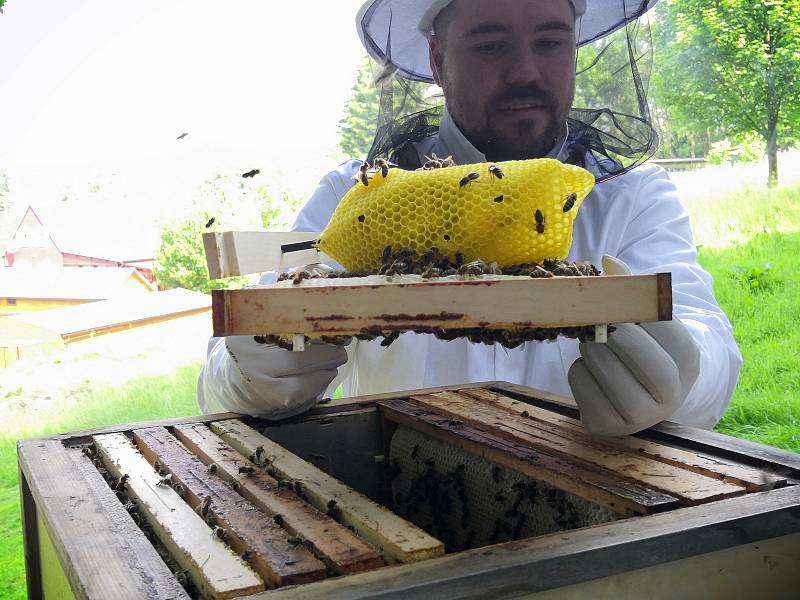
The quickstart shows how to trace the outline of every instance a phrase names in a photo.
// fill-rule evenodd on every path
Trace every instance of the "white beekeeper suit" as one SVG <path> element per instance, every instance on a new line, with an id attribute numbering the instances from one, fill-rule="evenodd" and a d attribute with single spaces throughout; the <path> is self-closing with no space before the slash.
<path id="1" fill-rule="evenodd" d="M 598 184 L 583 203 L 574 224 L 573 241 L 568 260 L 585 260 L 600 266 L 605 254 L 619 258 L 634 273 L 672 272 L 674 321 L 650 325 L 622 325 L 609 338 L 609 344 L 581 344 L 563 337 L 554 342 L 529 342 L 513 350 L 461 340 L 446 342 L 429 335 L 405 333 L 386 349 L 377 341 L 353 341 L 347 349 L 313 343 L 308 351 L 295 353 L 258 344 L 246 336 L 210 340 L 207 363 L 198 382 L 198 400 L 204 413 L 232 411 L 278 419 L 307 410 L 325 393 L 341 384 L 346 397 L 427 387 L 497 380 L 533 387 L 576 399 L 588 430 L 605 435 L 629 434 L 665 419 L 710 429 L 727 407 L 737 381 L 741 358 L 728 320 L 713 296 L 710 276 L 698 265 L 687 213 L 664 169 L 647 164 Z M 404 34 L 417 27 L 416 36 L 403 36 L 399 45 L 392 44 L 391 61 L 405 78 L 430 81 L 426 35 L 435 16 L 450 0 L 368 0 L 357 17 L 361 39 L 374 58 L 384 60 L 391 54 L 379 46 L 388 26 Z M 327 175 L 296 219 L 295 231 L 323 231 L 341 198 L 354 184 L 354 175 L 363 161 L 349 161 Z M 624 0 L 573 0 L 579 44 L 599 38 L 623 24 L 641 3 Z M 468 141 L 445 110 L 438 133 L 413 145 L 421 164 L 426 156 L 452 157 L 457 165 L 485 162 L 487 158 Z M 549 155 L 564 161 L 568 152 L 564 136 Z M 600 175 L 597 164 L 588 163 L 587 168 Z"/>
<path id="2" fill-rule="evenodd" d="M 736 384 L 741 358 L 728 320 L 714 298 L 710 276 L 697 264 L 688 215 L 664 169 L 648 163 L 625 174 L 597 185 L 584 202 L 575 221 L 569 260 L 587 260 L 599 266 L 603 255 L 617 256 L 636 273 L 672 272 L 674 315 L 686 325 L 700 353 L 699 375 L 688 397 L 669 420 L 710 429 L 725 411 Z M 348 350 L 348 359 L 328 392 L 341 382 L 345 397 L 427 387 L 496 380 L 507 381 L 573 397 L 567 378 L 568 369 L 579 356 L 578 341 L 561 337 L 554 342 L 530 342 L 510 351 L 498 345 L 473 344 L 463 338 L 447 342 L 429 335 L 405 333 L 386 349 L 377 340 L 368 342 L 354 340 Z M 277 418 L 305 410 L 314 404 L 327 385 L 326 377 L 313 368 L 306 372 L 307 386 L 291 391 L 299 395 L 290 399 L 275 394 L 279 378 L 258 376 L 256 368 L 247 373 L 249 382 L 229 353 L 222 337 L 210 341 L 208 362 L 201 375 L 198 387 L 200 407 L 205 412 L 235 411 Z M 361 161 L 350 161 L 326 176 L 300 213 L 293 228 L 302 231 L 322 231 L 343 195 L 350 189 Z M 439 133 L 416 147 L 420 155 L 452 156 L 458 165 L 486 161 L 482 154 L 469 143 L 445 112 Z M 275 348 L 269 349 L 248 339 L 257 363 L 267 364 L 277 353 L 290 362 L 316 359 Z M 327 356 L 318 362 L 326 365 Z"/>

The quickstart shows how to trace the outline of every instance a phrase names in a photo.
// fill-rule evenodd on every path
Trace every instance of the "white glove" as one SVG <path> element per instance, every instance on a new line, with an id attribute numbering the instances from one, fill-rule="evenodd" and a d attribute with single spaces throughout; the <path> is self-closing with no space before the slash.
<path id="1" fill-rule="evenodd" d="M 619 324 L 609 336 L 606 344 L 590 342 L 580 344 L 581 357 L 570 367 L 568 379 L 575 399 L 579 407 L 583 424 L 590 432 L 598 435 L 615 436 L 632 434 L 667 419 L 677 411 L 686 399 L 699 374 L 700 355 L 693 339 L 682 322 L 674 317 L 672 321 L 636 324 Z M 609 256 L 603 256 L 603 273 L 610 275 L 632 274 L 625 262 Z"/>
<path id="2" fill-rule="evenodd" d="M 198 400 L 204 413 L 232 411 L 272 419 L 279 419 L 303 412 L 314 406 L 317 400 L 337 375 L 337 369 L 348 360 L 345 348 L 318 342 L 310 342 L 302 352 L 292 352 L 271 345 L 257 344 L 251 336 L 231 336 L 218 339 L 209 353 L 208 360 L 198 381 Z"/>

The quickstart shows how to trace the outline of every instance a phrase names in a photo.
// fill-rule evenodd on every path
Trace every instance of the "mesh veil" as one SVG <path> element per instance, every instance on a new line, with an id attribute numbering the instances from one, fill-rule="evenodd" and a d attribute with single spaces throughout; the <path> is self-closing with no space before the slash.
<path id="1" fill-rule="evenodd" d="M 576 69 L 576 94 L 568 119 L 567 162 L 589 168 L 595 173 L 598 183 L 620 175 L 647 160 L 656 150 L 659 138 L 652 124 L 647 98 L 647 91 L 652 60 L 652 39 L 646 17 L 635 20 L 608 36 L 585 44 L 578 49 Z M 385 67 L 379 68 L 375 82 L 381 98 L 375 137 L 367 158 L 386 157 L 402 168 L 411 169 L 419 167 L 419 160 L 414 144 L 437 133 L 444 109 L 444 99 L 437 87 L 401 77 L 393 67 L 390 53 Z M 643 0 L 639 15 L 644 12 L 647 1 Z M 391 49 L 391 40 L 387 40 L 387 46 Z"/>

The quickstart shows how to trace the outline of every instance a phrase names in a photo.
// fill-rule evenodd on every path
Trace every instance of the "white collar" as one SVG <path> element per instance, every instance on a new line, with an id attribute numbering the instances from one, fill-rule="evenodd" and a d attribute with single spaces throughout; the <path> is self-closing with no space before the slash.
<path id="1" fill-rule="evenodd" d="M 456 164 L 471 164 L 487 162 L 484 154 L 475 148 L 458 127 L 445 107 L 441 120 L 437 142 L 433 146 L 433 152 L 441 158 L 451 155 Z M 566 142 L 568 135 L 568 126 L 564 135 L 556 142 L 545 158 L 554 158 L 563 162 L 566 158 Z M 420 156 L 420 160 L 424 162 L 424 157 Z"/>

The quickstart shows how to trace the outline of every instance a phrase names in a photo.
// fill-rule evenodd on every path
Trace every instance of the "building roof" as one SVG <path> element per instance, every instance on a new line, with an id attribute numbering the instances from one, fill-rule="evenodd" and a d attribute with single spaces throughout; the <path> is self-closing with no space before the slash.
<path id="1" fill-rule="evenodd" d="M 102 333 L 103 329 L 108 329 L 131 323 L 139 323 L 167 318 L 174 318 L 183 314 L 198 312 L 211 309 L 211 296 L 201 293 L 179 288 L 158 292 L 135 298 L 121 298 L 90 303 L 65 308 L 14 315 L 0 320 L 0 338 L 14 338 L 14 330 L 25 330 L 29 328 L 58 333 L 64 340 L 88 332 Z"/>
<path id="2" fill-rule="evenodd" d="M 115 262 L 146 261 L 153 260 L 158 248 L 159 240 L 152 235 L 142 235 L 143 229 L 135 223 L 141 219 L 141 215 L 137 215 L 134 207 L 128 212 L 98 210 L 96 206 L 78 208 L 71 206 L 49 205 L 45 206 L 28 206 L 12 235 L 12 240 L 28 212 L 32 213 L 47 233 L 55 246 L 61 253 L 110 260 Z M 15 244 L 11 241 L 7 245 L 7 251 L 16 251 Z"/>
<path id="3" fill-rule="evenodd" d="M 18 267 L 0 267 L 0 297 L 11 298 L 79 300 L 89 301 L 110 299 L 124 293 L 124 287 L 131 278 L 140 283 L 142 287 L 148 291 L 156 290 L 142 274 L 132 267 L 72 267 L 39 269 Z"/>

